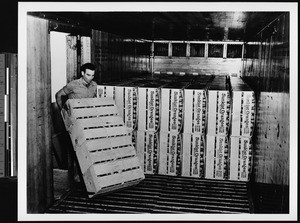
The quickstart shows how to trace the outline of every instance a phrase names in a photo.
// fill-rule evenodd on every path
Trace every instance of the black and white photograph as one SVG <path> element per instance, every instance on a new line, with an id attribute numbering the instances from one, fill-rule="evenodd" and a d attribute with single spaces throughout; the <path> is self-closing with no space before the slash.
<path id="1" fill-rule="evenodd" d="M 1 37 L 0 60 L 1 108 L 0 187 L 0 197 L 3 214 L 10 220 L 23 221 L 75 221 L 140 220 L 147 221 L 160 220 L 217 221 L 240 220 L 274 220 L 297 221 L 298 148 L 298 2 L 17 2 L 11 23 L 4 26 L 5 33 L 10 31 L 5 29 L 16 25 L 11 34 Z"/>

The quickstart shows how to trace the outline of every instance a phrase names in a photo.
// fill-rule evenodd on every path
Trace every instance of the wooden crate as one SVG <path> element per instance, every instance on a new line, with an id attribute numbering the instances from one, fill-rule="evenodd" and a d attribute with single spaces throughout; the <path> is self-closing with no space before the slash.
<path id="1" fill-rule="evenodd" d="M 228 147 L 228 138 L 225 136 L 212 136 L 208 135 L 206 136 L 205 169 L 205 178 L 210 179 L 227 180 L 228 176 L 228 152 L 229 154 Z"/>
<path id="2" fill-rule="evenodd" d="M 140 131 L 157 131 L 159 128 L 159 120 L 160 116 L 159 112 L 160 104 L 160 85 L 159 83 L 156 87 L 152 87 L 144 86 L 138 88 L 138 125 L 137 129 Z"/>
<path id="3" fill-rule="evenodd" d="M 208 111 L 207 116 L 208 114 L 207 121 L 207 134 L 210 135 L 221 135 L 225 136 L 229 134 L 230 116 L 231 101 L 230 94 L 228 90 L 208 90 Z"/>
<path id="4" fill-rule="evenodd" d="M 161 109 L 160 116 L 161 114 L 160 121 L 160 131 L 165 132 L 172 132 L 177 133 L 181 132 L 181 131 L 183 127 L 183 113 L 184 99 L 183 94 L 184 94 L 183 90 L 189 83 L 182 82 L 180 83 L 171 83 L 162 87 L 161 90 Z"/>
<path id="5" fill-rule="evenodd" d="M 253 155 L 252 141 L 251 137 L 237 137 L 231 136 L 230 139 L 230 143 L 229 150 L 230 148 L 229 157 L 229 180 L 242 181 L 249 181 L 252 168 L 252 161 Z"/>
<path id="6" fill-rule="evenodd" d="M 206 116 L 206 106 L 207 108 L 206 102 L 207 98 L 205 89 L 184 89 L 184 123 L 183 132 L 186 133 L 194 133 L 205 134 L 206 128 L 206 124 L 207 120 Z"/>
<path id="7" fill-rule="evenodd" d="M 132 131 L 136 129 L 137 121 L 137 87 L 133 84 L 124 84 L 124 86 L 115 86 L 115 99 L 117 107 L 118 107 L 119 113 L 123 119 L 124 122 L 126 127 L 129 131 Z"/>
<path id="8" fill-rule="evenodd" d="M 160 132 L 159 137 L 159 157 L 158 174 L 166 175 L 179 176 L 181 175 L 181 161 L 182 135 L 181 133 L 167 132 Z"/>
<path id="9" fill-rule="evenodd" d="M 69 99 L 62 110 L 63 119 L 70 136 L 83 176 L 87 190 L 90 194 L 90 197 L 113 190 L 136 184 L 144 179 L 144 174 L 142 169 L 134 147 L 132 143 L 132 136 L 125 127 L 122 119 L 118 114 L 118 110 L 112 98 L 90 98 L 86 99 Z"/>
<path id="10" fill-rule="evenodd" d="M 181 175 L 184 176 L 191 177 L 200 178 L 204 177 L 204 172 L 205 150 L 205 135 L 199 134 L 195 134 L 183 133 L 182 154 L 182 166 Z"/>
<path id="11" fill-rule="evenodd" d="M 232 84 L 233 89 L 232 94 L 232 103 L 231 126 L 231 136 L 240 136 L 251 137 L 253 134 L 255 121 L 256 107 L 255 97 L 254 92 L 242 84 L 237 85 L 233 83 Z"/>
<path id="12" fill-rule="evenodd" d="M 153 131 L 142 131 L 138 130 L 137 133 L 136 143 L 137 153 L 143 167 L 144 173 L 149 174 L 156 174 L 158 170 L 158 133 Z"/>

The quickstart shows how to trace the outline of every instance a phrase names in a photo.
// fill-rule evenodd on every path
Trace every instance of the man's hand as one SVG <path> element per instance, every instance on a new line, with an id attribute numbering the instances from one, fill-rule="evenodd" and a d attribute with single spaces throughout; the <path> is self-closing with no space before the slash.
<path id="1" fill-rule="evenodd" d="M 55 94 L 56 102 L 58 106 L 59 110 L 63 109 L 62 108 L 62 98 L 63 96 L 67 96 L 67 95 L 63 90 L 62 88 L 61 90 L 60 90 Z"/>

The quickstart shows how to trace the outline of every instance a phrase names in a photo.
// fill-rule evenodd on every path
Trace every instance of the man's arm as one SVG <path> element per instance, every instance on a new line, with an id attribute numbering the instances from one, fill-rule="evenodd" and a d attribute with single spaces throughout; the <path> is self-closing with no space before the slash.
<path id="1" fill-rule="evenodd" d="M 62 96 L 67 96 L 67 95 L 63 90 L 62 88 L 61 90 L 60 90 L 55 94 L 56 102 L 58 106 L 59 110 L 63 109 L 62 108 Z"/>

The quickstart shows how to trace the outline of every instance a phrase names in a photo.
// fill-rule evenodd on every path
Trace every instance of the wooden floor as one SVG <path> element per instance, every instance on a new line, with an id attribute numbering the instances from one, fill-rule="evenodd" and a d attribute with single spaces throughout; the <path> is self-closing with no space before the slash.
<path id="1" fill-rule="evenodd" d="M 61 197 L 46 213 L 252 213 L 253 211 L 247 183 L 241 182 L 218 181 L 214 180 L 188 178 L 182 177 L 174 177 L 159 175 L 146 175 L 145 179 L 137 185 L 92 198 L 88 198 L 85 188 L 80 183 Z"/>

